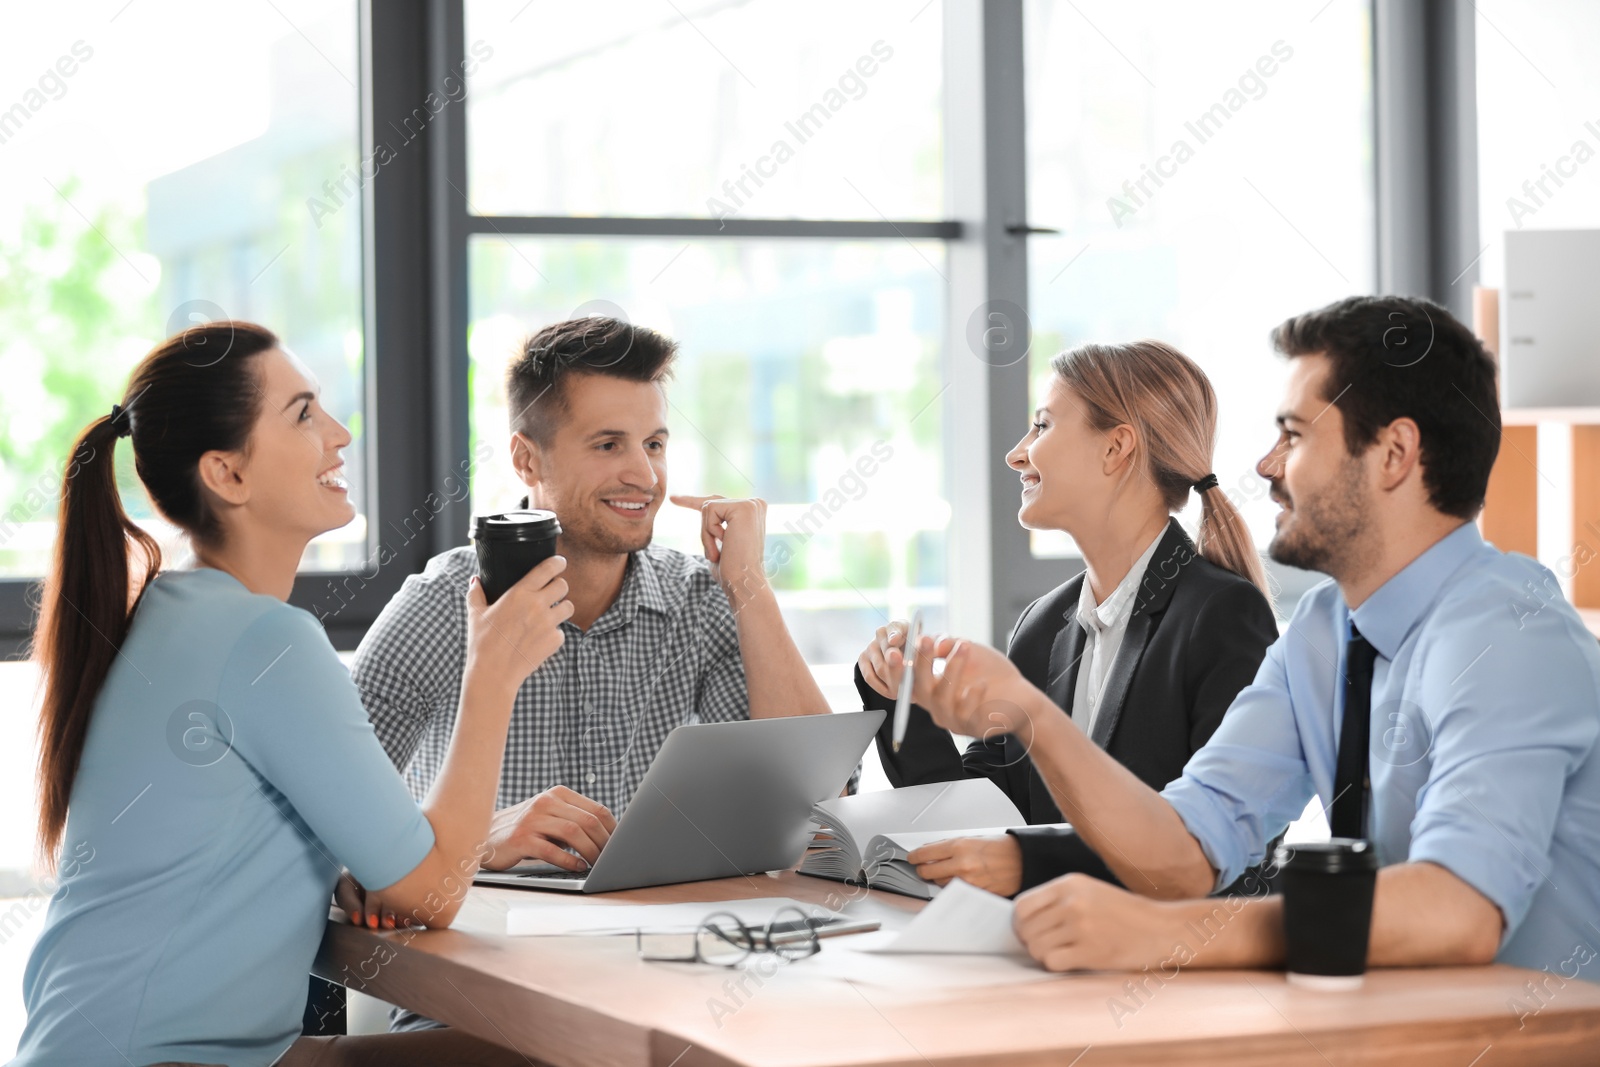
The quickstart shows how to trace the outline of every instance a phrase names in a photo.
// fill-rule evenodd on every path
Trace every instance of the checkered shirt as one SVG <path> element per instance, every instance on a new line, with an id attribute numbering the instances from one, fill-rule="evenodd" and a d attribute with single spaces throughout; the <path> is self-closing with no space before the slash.
<path id="1" fill-rule="evenodd" d="M 668 733 L 678 725 L 749 718 L 747 689 L 734 616 L 706 561 L 656 545 L 632 554 L 617 600 L 585 632 L 566 621 L 564 645 L 524 681 L 515 697 L 497 802 L 499 808 L 509 807 L 560 783 L 603 804 L 620 817 Z M 410 576 L 361 642 L 351 672 L 382 744 L 420 801 L 442 768 L 457 714 L 466 652 L 466 592 L 477 565 L 473 548 L 463 546 L 431 559 L 422 574 Z"/>

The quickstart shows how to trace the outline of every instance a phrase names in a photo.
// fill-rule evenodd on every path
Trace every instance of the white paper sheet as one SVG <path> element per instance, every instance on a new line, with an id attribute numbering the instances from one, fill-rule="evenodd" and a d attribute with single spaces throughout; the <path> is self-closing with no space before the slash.
<path id="1" fill-rule="evenodd" d="M 841 981 L 898 991 L 956 989 L 1014 985 L 1053 979 L 1061 976 L 1045 970 L 1028 956 L 952 954 L 947 956 L 918 953 L 899 954 L 880 950 L 898 936 L 898 931 L 884 930 L 824 940 L 819 954 L 788 964 L 778 973 L 782 979 Z"/>
<path id="2" fill-rule="evenodd" d="M 871 950 L 884 953 L 917 953 L 1025 956 L 1026 950 L 1017 938 L 1012 927 L 1012 901 L 957 880 L 952 881 L 896 936 Z"/>

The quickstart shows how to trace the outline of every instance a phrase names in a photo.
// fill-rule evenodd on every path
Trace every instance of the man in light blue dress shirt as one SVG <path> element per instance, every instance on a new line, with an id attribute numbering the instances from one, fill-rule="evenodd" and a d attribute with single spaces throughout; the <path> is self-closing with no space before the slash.
<path id="1" fill-rule="evenodd" d="M 1369 960 L 1374 967 L 1503 962 L 1549 971 L 1559 981 L 1600 976 L 1600 649 L 1545 566 L 1486 544 L 1475 525 L 1501 439 L 1493 362 L 1469 331 L 1432 302 L 1401 297 L 1357 297 L 1286 321 L 1273 335 L 1291 370 L 1276 446 L 1257 466 L 1280 507 L 1271 557 L 1331 576 L 1306 596 L 1211 740 L 1159 795 L 1135 780 L 1058 713 L 993 650 L 944 637 L 935 644 L 948 663 L 942 679 L 920 669 L 917 698 L 942 724 L 975 734 L 1001 726 L 1031 740 L 1031 753 L 1066 816 L 1129 889 L 1073 874 L 1018 897 L 1015 924 L 1030 952 L 1051 969 L 1282 965 L 1284 954 L 1281 898 L 1220 902 L 1201 898 L 1239 877 L 1313 797 L 1332 810 L 1347 687 L 1347 650 L 1364 639 L 1371 647 L 1369 794 L 1355 810 L 1362 835 L 1374 840 L 1380 859 Z"/>

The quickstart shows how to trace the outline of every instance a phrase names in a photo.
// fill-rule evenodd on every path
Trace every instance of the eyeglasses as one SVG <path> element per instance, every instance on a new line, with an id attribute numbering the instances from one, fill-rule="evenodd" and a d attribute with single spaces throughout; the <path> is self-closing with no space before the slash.
<path id="1" fill-rule="evenodd" d="M 828 920 L 806 916 L 799 908 L 781 907 L 764 926 L 752 927 L 730 912 L 717 912 L 706 917 L 695 930 L 675 933 L 650 933 L 636 930 L 636 950 L 640 959 L 661 962 L 703 963 L 734 968 L 754 953 L 772 953 L 790 961 L 812 956 L 821 950 L 817 928 Z"/>

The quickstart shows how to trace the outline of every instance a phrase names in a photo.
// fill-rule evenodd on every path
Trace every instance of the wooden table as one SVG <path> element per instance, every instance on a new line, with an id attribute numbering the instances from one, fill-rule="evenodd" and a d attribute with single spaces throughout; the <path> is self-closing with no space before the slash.
<path id="1" fill-rule="evenodd" d="M 374 932 L 331 921 L 315 967 L 319 975 L 430 1016 L 556 1067 L 652 1067 L 841 1065 L 1026 1064 L 1092 1067 L 1103 1064 L 1219 1065 L 1344 1064 L 1473 1067 L 1542 1063 L 1600 1064 L 1600 985 L 1502 966 L 1372 972 L 1357 992 L 1321 993 L 1288 986 L 1282 972 L 1185 970 L 1173 977 L 1096 973 L 962 989 L 904 989 L 834 978 L 745 982 L 743 993 L 729 984 L 740 974 L 716 967 L 640 962 L 631 938 L 502 937 L 470 930 L 491 927 L 496 910 L 528 897 L 524 892 L 473 888 L 455 930 Z M 790 872 L 605 895 L 603 899 L 634 903 L 786 896 L 823 903 L 851 889 Z M 922 905 L 907 898 L 873 891 L 848 905 L 851 913 L 898 922 Z M 948 966 L 947 956 L 926 965 Z"/>

